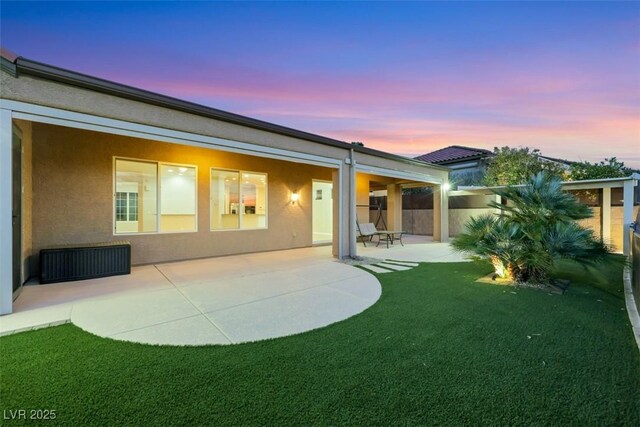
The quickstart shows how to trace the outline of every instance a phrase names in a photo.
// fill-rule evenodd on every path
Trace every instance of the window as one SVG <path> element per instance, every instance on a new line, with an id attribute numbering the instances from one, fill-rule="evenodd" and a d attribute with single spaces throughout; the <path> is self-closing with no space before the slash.
<path id="1" fill-rule="evenodd" d="M 116 192 L 116 221 L 138 221 L 138 193 L 130 192 Z"/>
<path id="2" fill-rule="evenodd" d="M 134 233 L 157 232 L 157 164 L 155 163 L 116 159 L 115 166 L 115 233 Z"/>
<path id="3" fill-rule="evenodd" d="M 161 193 L 161 231 L 167 232 L 188 231 L 196 231 L 196 168 L 183 166 L 162 164 L 160 167 L 161 177 L 161 183 L 160 187 Z"/>
<path id="4" fill-rule="evenodd" d="M 245 229 L 256 229 L 267 228 L 267 175 L 262 173 L 211 169 L 211 230 Z"/>
<path id="5" fill-rule="evenodd" d="M 153 162 L 115 159 L 115 233 L 185 232 L 197 230 L 197 219 L 196 181 L 197 169 L 192 166 L 176 165 Z"/>

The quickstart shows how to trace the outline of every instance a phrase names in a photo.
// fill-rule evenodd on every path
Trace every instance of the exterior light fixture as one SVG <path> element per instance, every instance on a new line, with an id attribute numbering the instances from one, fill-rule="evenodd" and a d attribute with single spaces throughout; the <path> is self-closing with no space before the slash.
<path id="1" fill-rule="evenodd" d="M 291 204 L 295 204 L 299 199 L 299 195 L 298 192 L 292 192 L 291 197 Z"/>
<path id="2" fill-rule="evenodd" d="M 442 190 L 446 192 L 450 190 L 450 184 L 447 182 L 442 185 Z"/>

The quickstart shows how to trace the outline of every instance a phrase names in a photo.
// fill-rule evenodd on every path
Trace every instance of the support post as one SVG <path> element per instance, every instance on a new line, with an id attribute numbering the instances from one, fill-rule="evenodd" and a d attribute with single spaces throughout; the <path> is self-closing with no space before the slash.
<path id="1" fill-rule="evenodd" d="M 608 245 L 612 243 L 611 234 L 611 188 L 603 188 L 602 191 L 601 225 L 601 238 L 604 243 Z"/>
<path id="2" fill-rule="evenodd" d="M 387 229 L 389 230 L 402 231 L 402 190 L 399 184 L 389 184 L 387 187 Z"/>
<path id="3" fill-rule="evenodd" d="M 433 240 L 440 242 L 448 242 L 449 238 L 449 224 L 448 201 L 448 183 L 445 182 L 441 185 L 434 186 L 433 200 L 434 204 L 434 233 Z"/>
<path id="4" fill-rule="evenodd" d="M 630 255 L 630 248 L 631 246 L 629 229 L 633 221 L 634 195 L 634 179 L 629 179 L 624 181 L 623 194 L 623 253 L 626 257 Z"/>
<path id="5" fill-rule="evenodd" d="M 0 315 L 12 313 L 13 291 L 13 263 L 12 198 L 12 116 L 11 110 L 0 109 Z"/>
<path id="6" fill-rule="evenodd" d="M 333 256 L 342 259 L 348 250 L 349 234 L 343 231 L 348 231 L 348 224 L 344 225 L 346 215 L 343 214 L 343 209 L 345 205 L 345 195 L 349 191 L 344 189 L 342 167 L 332 170 L 332 185 L 333 215 L 333 225 L 332 252 Z"/>
<path id="7" fill-rule="evenodd" d="M 350 149 L 349 166 L 349 205 L 349 250 L 348 257 L 357 257 L 357 242 L 356 205 L 357 201 L 356 196 L 356 162 L 353 149 Z"/>

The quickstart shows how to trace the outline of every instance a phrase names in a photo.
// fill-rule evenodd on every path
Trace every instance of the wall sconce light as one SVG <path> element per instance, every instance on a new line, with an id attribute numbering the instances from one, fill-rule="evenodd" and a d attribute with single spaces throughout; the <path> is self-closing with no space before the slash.
<path id="1" fill-rule="evenodd" d="M 450 185 L 447 181 L 446 183 L 444 183 L 442 187 L 443 191 L 448 192 L 450 189 Z"/>
<path id="2" fill-rule="evenodd" d="M 299 195 L 298 192 L 294 191 L 291 195 L 291 204 L 295 204 L 299 199 Z"/>

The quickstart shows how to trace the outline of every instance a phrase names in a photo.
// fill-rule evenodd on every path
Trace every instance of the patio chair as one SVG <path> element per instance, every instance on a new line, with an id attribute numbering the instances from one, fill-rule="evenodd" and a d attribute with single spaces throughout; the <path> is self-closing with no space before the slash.
<path id="1" fill-rule="evenodd" d="M 364 246 L 366 247 L 366 240 L 372 242 L 373 236 L 377 236 L 378 240 L 376 246 L 379 246 L 381 240 L 385 240 L 388 249 L 390 242 L 393 246 L 394 241 L 398 240 L 403 247 L 402 237 L 405 233 L 405 231 L 401 231 L 387 230 L 378 231 L 373 223 L 365 223 L 363 224 L 358 224 L 358 231 L 362 240 Z"/>

